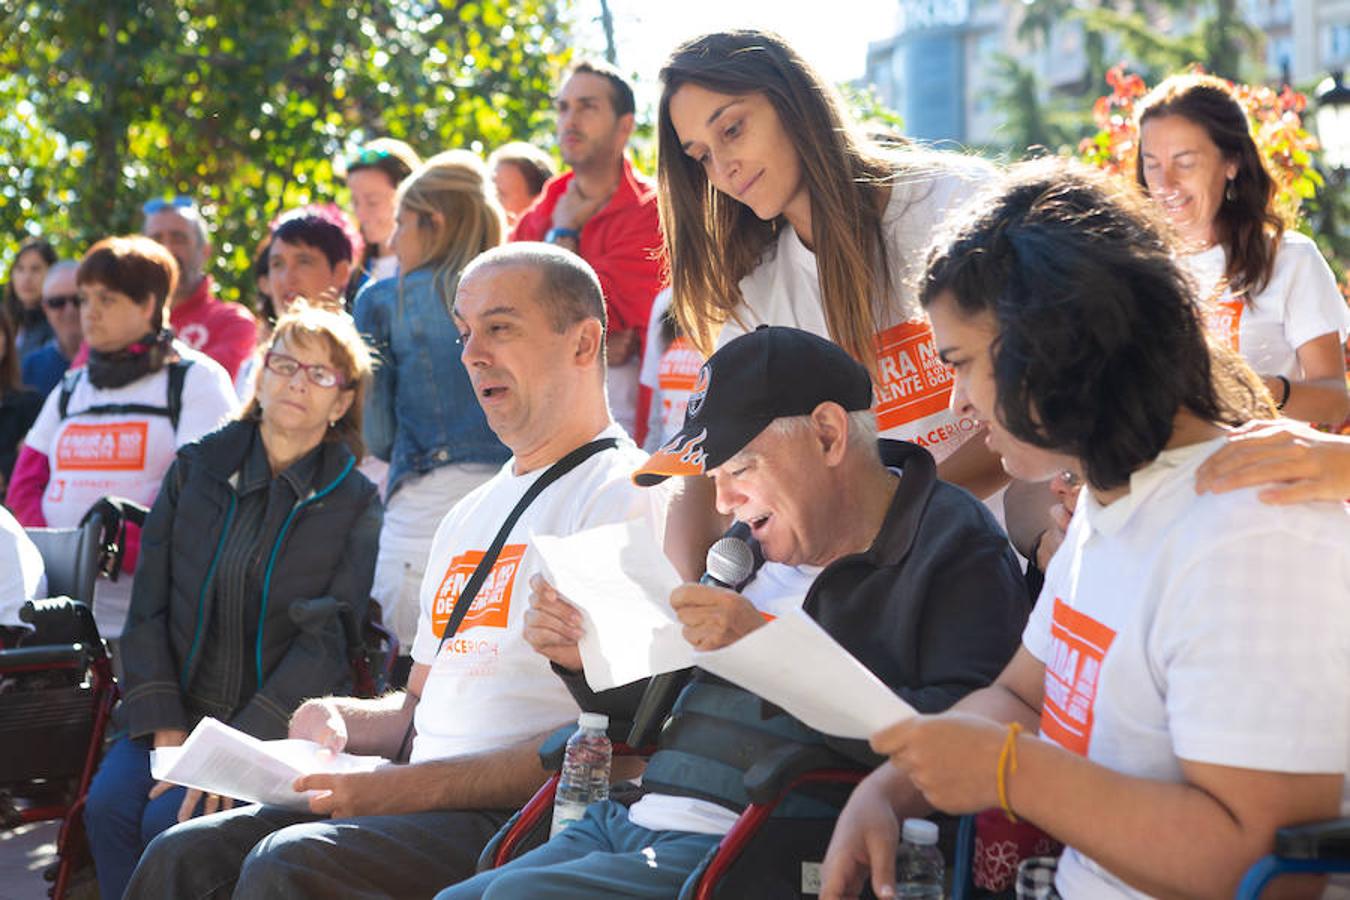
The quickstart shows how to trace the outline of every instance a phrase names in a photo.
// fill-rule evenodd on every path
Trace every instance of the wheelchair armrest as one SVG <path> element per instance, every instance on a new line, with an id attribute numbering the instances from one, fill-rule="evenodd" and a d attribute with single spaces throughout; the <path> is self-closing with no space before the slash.
<path id="1" fill-rule="evenodd" d="M 100 637 L 92 612 L 86 603 L 66 597 L 56 597 L 25 602 L 18 614 L 22 621 L 33 626 L 33 632 L 24 638 L 24 645 L 30 645 L 37 642 L 47 644 L 84 644 L 92 646 L 100 644 Z"/>
<path id="2" fill-rule="evenodd" d="M 83 669 L 89 662 L 89 649 L 81 644 L 53 644 L 14 648 L 0 651 L 0 673 L 9 673 L 59 668 Z"/>
<path id="3" fill-rule="evenodd" d="M 1277 829 L 1274 854 L 1281 857 L 1292 859 L 1329 861 L 1334 860 L 1343 861 L 1350 860 L 1350 817 L 1298 826 L 1293 826 Z"/>
<path id="4" fill-rule="evenodd" d="M 826 746 L 786 744 L 767 754 L 747 770 L 743 777 L 743 784 L 752 804 L 772 804 L 780 794 L 805 772 L 821 769 L 852 769 L 858 766 Z"/>
<path id="5" fill-rule="evenodd" d="M 546 771 L 556 772 L 561 770 L 567 742 L 577 729 L 577 725 L 573 723 L 561 727 L 549 735 L 540 746 L 538 754 L 541 765 Z M 614 756 L 635 755 L 650 755 L 654 748 L 632 749 L 624 741 L 631 729 L 632 723 L 625 720 L 614 720 L 608 725 L 607 734 L 613 745 Z"/>

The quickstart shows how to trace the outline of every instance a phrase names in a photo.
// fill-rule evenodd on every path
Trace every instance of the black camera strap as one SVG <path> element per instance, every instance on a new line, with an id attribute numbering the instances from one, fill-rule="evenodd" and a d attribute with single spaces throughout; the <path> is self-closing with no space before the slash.
<path id="1" fill-rule="evenodd" d="M 598 439 L 575 449 L 554 463 L 533 483 L 507 516 L 497 534 L 461 591 L 441 636 L 433 661 L 438 658 L 446 642 L 455 635 L 480 589 L 491 571 L 516 523 L 536 498 L 550 485 L 599 452 L 618 447 L 617 438 Z M 409 741 L 413 732 L 414 722 L 410 721 L 399 750 L 399 760 L 409 749 Z"/>

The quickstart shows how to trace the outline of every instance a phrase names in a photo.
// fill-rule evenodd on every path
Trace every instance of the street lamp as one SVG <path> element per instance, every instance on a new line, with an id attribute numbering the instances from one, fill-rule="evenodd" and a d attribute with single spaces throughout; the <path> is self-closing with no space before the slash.
<path id="1" fill-rule="evenodd" d="M 1342 70 L 1334 70 L 1331 75 L 1319 84 L 1314 93 L 1317 104 L 1316 119 L 1318 137 L 1323 149 L 1324 159 L 1331 168 L 1343 171 L 1350 167 L 1350 89 L 1342 83 Z"/>

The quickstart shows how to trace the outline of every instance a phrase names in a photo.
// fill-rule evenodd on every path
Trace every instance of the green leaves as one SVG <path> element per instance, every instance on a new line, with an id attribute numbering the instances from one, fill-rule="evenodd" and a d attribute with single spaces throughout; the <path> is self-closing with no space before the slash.
<path id="1" fill-rule="evenodd" d="M 249 256 L 275 214 L 302 203 L 348 199 L 332 163 L 348 146 L 382 134 L 403 138 L 425 155 L 460 146 L 486 151 L 509 139 L 541 137 L 555 81 L 567 59 L 568 35 L 560 0 L 301 0 L 64 0 L 59 4 L 20 2 L 0 12 L 0 265 L 6 265 L 21 237 L 37 232 L 48 236 L 65 256 L 77 256 L 98 237 L 140 229 L 140 204 L 149 196 L 178 193 L 196 196 L 211 221 L 216 252 L 212 273 L 228 299 L 252 299 Z"/>

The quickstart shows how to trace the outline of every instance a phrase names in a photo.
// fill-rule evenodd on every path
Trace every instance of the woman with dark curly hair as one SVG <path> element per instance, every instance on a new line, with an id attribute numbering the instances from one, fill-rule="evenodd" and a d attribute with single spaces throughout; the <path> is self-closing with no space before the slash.
<path id="1" fill-rule="evenodd" d="M 919 290 L 944 360 L 954 372 L 953 404 L 989 423 L 989 442 L 1011 474 L 1036 481 L 1068 468 L 1086 484 L 1064 544 L 1054 557 L 1017 654 L 991 687 L 972 693 L 946 714 L 913 716 L 873 735 L 872 746 L 892 759 L 856 789 L 838 823 L 826 863 L 823 897 L 855 896 L 870 868 L 877 894 L 890 887 L 897 815 L 1001 809 L 1013 822 L 1022 817 L 1068 846 L 1051 876 L 1051 862 L 1035 861 L 1054 897 L 1232 896 L 1247 867 L 1271 849 L 1277 827 L 1343 815 L 1350 728 L 1350 515 L 1340 504 L 1265 505 L 1253 489 L 1198 494 L 1196 472 L 1263 403 L 1261 385 L 1211 358 L 1189 285 L 1174 259 L 1168 230 L 1142 199 L 1104 178 L 1057 162 L 1025 168 L 971 211 L 934 251 Z"/>
<path id="2" fill-rule="evenodd" d="M 1228 83 L 1209 75 L 1189 74 L 1166 78 L 1138 106 L 1140 148 L 1135 178 L 1168 215 L 1184 243 L 1179 259 L 1192 278 L 1209 332 L 1219 342 L 1239 352 L 1263 378 L 1283 415 L 1306 421 L 1340 423 L 1350 411 L 1350 396 L 1347 392 L 1344 347 L 1350 316 L 1334 277 L 1312 240 L 1289 228 L 1275 206 L 1276 186 L 1251 135 L 1247 116 Z"/>

